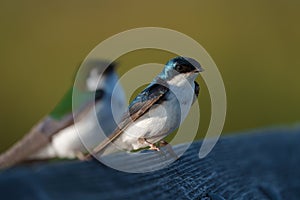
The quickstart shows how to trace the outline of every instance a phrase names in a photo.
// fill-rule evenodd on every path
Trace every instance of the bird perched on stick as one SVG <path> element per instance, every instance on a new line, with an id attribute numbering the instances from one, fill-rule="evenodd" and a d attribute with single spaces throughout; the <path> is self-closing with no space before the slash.
<path id="1" fill-rule="evenodd" d="M 83 72 L 76 85 L 72 86 L 62 99 L 60 103 L 46 116 L 40 121 L 18 142 L 0 156 L 0 169 L 9 167 L 28 159 L 47 159 L 56 157 L 61 158 L 82 158 L 86 151 L 85 147 L 90 148 L 95 147 L 99 142 L 99 123 L 105 134 L 111 133 L 116 127 L 116 123 L 121 117 L 125 110 L 126 101 L 124 92 L 122 88 L 118 83 L 118 77 L 115 70 L 116 64 L 101 60 L 88 60 L 83 67 Z M 77 94 L 76 104 L 72 98 L 73 91 Z M 93 104 L 95 107 L 97 116 L 94 115 Z M 114 111 L 119 111 L 113 114 L 112 109 L 114 105 Z M 112 96 L 114 88 L 116 95 Z M 74 119 L 77 119 L 75 128 Z M 82 144 L 82 139 L 86 144 Z M 72 101 L 74 105 L 72 109 Z"/>
<path id="2" fill-rule="evenodd" d="M 95 148 L 91 153 L 97 156 L 100 154 L 101 156 L 113 153 L 121 150 L 130 151 L 148 147 L 153 150 L 159 150 L 159 147 L 155 144 L 159 142 L 165 143 L 163 140 L 166 136 L 175 130 L 186 117 L 199 92 L 199 86 L 195 80 L 199 73 L 203 71 L 203 69 L 197 61 L 191 58 L 183 57 L 176 57 L 167 62 L 161 73 L 135 98 L 129 106 L 129 110 L 123 117 L 115 131 Z"/>

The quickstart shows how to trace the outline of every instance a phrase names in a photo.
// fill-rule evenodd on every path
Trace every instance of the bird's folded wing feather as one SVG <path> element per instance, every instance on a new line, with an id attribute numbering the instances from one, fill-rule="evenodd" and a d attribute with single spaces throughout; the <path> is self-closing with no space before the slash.
<path id="1" fill-rule="evenodd" d="M 96 154 L 103 150 L 106 146 L 114 140 L 131 124 L 139 118 L 156 103 L 163 98 L 163 97 L 169 90 L 165 85 L 155 83 L 150 85 L 144 90 L 134 99 L 129 107 L 129 111 L 124 115 L 121 121 L 118 126 L 113 133 L 102 142 L 96 147 L 94 148 L 93 153 Z"/>
<path id="2" fill-rule="evenodd" d="M 49 116 L 45 117 L 28 132 L 24 137 L 5 152 L 0 155 L 0 168 L 6 168 L 23 161 L 29 156 L 41 149 L 51 142 L 51 137 L 63 129 L 74 124 L 74 119 L 79 120 L 86 115 L 87 112 L 93 107 L 94 101 L 90 101 L 82 104 L 73 115 L 72 110 L 72 107 L 68 108 L 60 106 L 69 102 L 66 101 L 71 101 L 68 103 L 72 106 L 72 93 L 68 92 L 65 96 L 60 103 Z M 95 101 L 98 101 L 102 98 L 104 92 L 100 90 L 96 92 L 95 97 Z M 72 111 L 68 112 L 70 108 Z"/>

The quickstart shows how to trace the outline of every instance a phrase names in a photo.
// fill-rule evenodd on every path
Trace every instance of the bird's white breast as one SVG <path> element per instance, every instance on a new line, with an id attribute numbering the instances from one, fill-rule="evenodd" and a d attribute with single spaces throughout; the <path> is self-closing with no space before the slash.
<path id="1" fill-rule="evenodd" d="M 193 102 L 194 94 L 194 87 L 195 89 L 194 81 L 196 77 L 196 75 L 191 75 L 190 77 L 186 78 L 184 74 L 179 74 L 172 79 L 167 82 L 169 84 L 169 88 L 176 97 L 180 104 L 181 122 L 185 119 L 188 113 Z"/>
<path id="2" fill-rule="evenodd" d="M 123 132 L 120 137 L 115 140 L 114 143 L 119 149 L 124 149 L 129 150 L 143 148 L 150 145 L 147 143 L 141 143 L 139 139 L 144 138 L 151 143 L 155 143 L 161 140 L 177 128 L 178 128 L 180 124 L 186 117 L 192 104 L 194 96 L 194 80 L 183 79 L 182 77 L 177 77 L 177 78 L 168 82 L 169 88 L 172 93 L 168 93 L 166 97 L 167 100 L 158 105 L 154 105 L 148 112 L 138 119 Z"/>

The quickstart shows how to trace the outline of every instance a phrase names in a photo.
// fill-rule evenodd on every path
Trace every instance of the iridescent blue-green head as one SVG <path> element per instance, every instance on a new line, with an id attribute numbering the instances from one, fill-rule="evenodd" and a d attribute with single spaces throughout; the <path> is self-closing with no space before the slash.
<path id="1" fill-rule="evenodd" d="M 170 80 L 179 75 L 186 78 L 192 77 L 194 74 L 198 74 L 200 72 L 204 71 L 200 64 L 196 60 L 192 58 L 184 57 L 179 56 L 172 59 L 167 62 L 163 70 L 160 74 L 159 77 L 166 80 Z"/>

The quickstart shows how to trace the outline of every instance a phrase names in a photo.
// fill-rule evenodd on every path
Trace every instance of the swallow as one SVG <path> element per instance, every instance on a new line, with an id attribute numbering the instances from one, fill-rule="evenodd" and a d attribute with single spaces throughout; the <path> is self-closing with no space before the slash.
<path id="1" fill-rule="evenodd" d="M 99 142 L 99 131 L 98 126 L 100 125 L 105 134 L 111 133 L 116 127 L 117 120 L 120 120 L 126 108 L 125 94 L 122 87 L 118 82 L 118 76 L 116 72 L 116 63 L 112 63 L 102 60 L 91 60 L 86 62 L 83 75 L 76 86 L 71 86 L 62 99 L 52 111 L 38 122 L 23 138 L 0 156 L 0 169 L 12 166 L 26 160 L 36 159 L 63 158 L 73 159 L 74 158 L 83 158 L 87 148 L 95 147 Z M 75 91 L 77 95 L 75 109 L 72 110 L 72 95 Z M 93 104 L 95 106 L 97 117 L 94 117 Z M 112 107 L 115 107 L 116 113 L 112 114 Z M 114 87 L 117 95 L 112 96 Z M 78 119 L 75 128 L 74 118 Z M 86 144 L 81 144 L 83 140 Z"/>
<path id="2" fill-rule="evenodd" d="M 179 56 L 168 61 L 161 73 L 157 75 L 149 85 L 140 93 L 136 97 L 131 103 L 128 108 L 128 110 L 124 115 L 118 126 L 111 135 L 104 140 L 95 148 L 87 158 L 92 156 L 99 155 L 104 156 L 121 150 L 129 152 L 149 147 L 150 149 L 159 151 L 159 147 L 155 144 L 160 143 L 166 143 L 163 139 L 179 127 L 182 122 L 186 117 L 192 105 L 197 98 L 199 91 L 199 85 L 195 80 L 196 78 L 203 69 L 197 61 L 191 58 Z"/>

